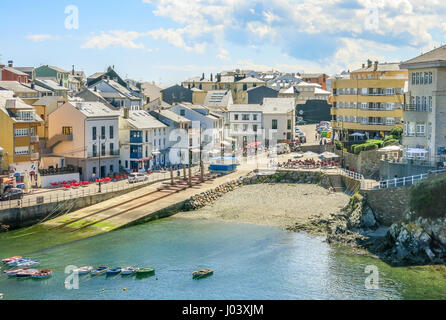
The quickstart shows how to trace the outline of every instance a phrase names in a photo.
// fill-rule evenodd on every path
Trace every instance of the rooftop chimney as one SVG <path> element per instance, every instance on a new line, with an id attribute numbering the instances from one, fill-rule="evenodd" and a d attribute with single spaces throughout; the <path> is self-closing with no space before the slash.
<path id="1" fill-rule="evenodd" d="M 73 77 L 75 73 L 75 67 L 76 66 L 72 65 L 72 73 Z"/>
<path id="2" fill-rule="evenodd" d="M 372 61 L 371 60 L 367 60 L 367 68 L 373 67 L 372 66 Z"/>
<path id="3" fill-rule="evenodd" d="M 8 67 L 13 67 L 13 60 L 9 60 L 8 63 Z"/>
<path id="4" fill-rule="evenodd" d="M 123 110 L 124 112 L 124 116 L 123 117 L 124 119 L 128 119 L 129 117 L 129 110 L 126 106 Z"/>
<path id="5" fill-rule="evenodd" d="M 365 64 L 363 62 L 362 67 L 364 70 L 365 68 Z"/>
<path id="6" fill-rule="evenodd" d="M 377 61 L 375 61 L 374 64 L 374 71 L 377 71 L 379 62 Z"/>

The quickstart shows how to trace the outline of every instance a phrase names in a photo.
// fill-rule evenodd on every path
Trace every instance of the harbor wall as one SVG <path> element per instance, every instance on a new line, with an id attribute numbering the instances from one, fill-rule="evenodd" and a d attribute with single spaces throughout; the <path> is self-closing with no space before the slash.
<path id="1" fill-rule="evenodd" d="M 0 211 L 0 225 L 4 225 L 8 226 L 8 230 L 11 230 L 32 225 L 48 219 L 87 207 L 116 197 L 136 190 L 140 188 L 145 187 L 150 184 L 143 184 L 141 185 L 137 185 L 132 188 L 112 192 L 102 193 L 69 199 L 63 201 L 47 203 L 37 205 L 18 208 L 13 208 Z"/>

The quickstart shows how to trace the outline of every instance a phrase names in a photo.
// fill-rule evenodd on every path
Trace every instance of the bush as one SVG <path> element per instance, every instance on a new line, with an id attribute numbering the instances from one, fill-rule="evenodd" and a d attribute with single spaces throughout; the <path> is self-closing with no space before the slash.
<path id="1" fill-rule="evenodd" d="M 335 145 L 337 150 L 342 150 L 343 146 L 343 143 L 339 141 L 335 141 Z"/>
<path id="2" fill-rule="evenodd" d="M 410 206 L 416 217 L 431 218 L 435 218 L 444 217 L 446 214 L 446 197 L 444 196 L 446 192 L 446 176 L 438 176 L 431 179 L 425 179 L 415 184 L 410 191 Z"/>
<path id="3" fill-rule="evenodd" d="M 365 143 L 370 144 L 375 144 L 379 147 L 377 148 L 381 148 L 383 145 L 383 141 L 381 140 L 370 139 Z"/>
<path id="4" fill-rule="evenodd" d="M 364 147 L 363 151 L 367 151 L 376 150 L 379 148 L 378 144 L 370 143 L 366 143 L 365 145 L 364 143 Z"/>
<path id="5" fill-rule="evenodd" d="M 392 145 L 397 145 L 399 144 L 399 140 L 395 139 L 391 139 L 384 141 L 383 146 L 384 147 L 386 147 Z"/>
<path id="6" fill-rule="evenodd" d="M 392 136 L 396 139 L 401 139 L 403 134 L 403 128 L 399 127 L 400 126 L 395 126 L 397 127 L 392 128 L 391 132 L 390 132 Z"/>
<path id="7" fill-rule="evenodd" d="M 384 140 L 384 142 L 390 140 L 394 139 L 396 138 L 392 135 L 388 135 Z"/>

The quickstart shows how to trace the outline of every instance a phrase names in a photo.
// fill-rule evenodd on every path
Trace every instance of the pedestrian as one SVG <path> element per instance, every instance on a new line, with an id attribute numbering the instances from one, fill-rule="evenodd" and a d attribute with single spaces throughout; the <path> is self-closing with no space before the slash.
<path id="1" fill-rule="evenodd" d="M 320 145 L 322 145 L 322 139 L 320 139 Z"/>

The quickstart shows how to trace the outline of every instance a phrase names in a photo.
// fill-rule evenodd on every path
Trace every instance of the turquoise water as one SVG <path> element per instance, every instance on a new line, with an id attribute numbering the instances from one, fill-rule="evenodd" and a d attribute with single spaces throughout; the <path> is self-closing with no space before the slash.
<path id="1" fill-rule="evenodd" d="M 445 287 L 437 283 L 442 276 L 426 278 L 422 271 L 402 268 L 391 268 L 378 260 L 363 256 L 354 256 L 332 248 L 318 237 L 284 231 L 279 228 L 249 224 L 205 221 L 173 218 L 153 222 L 117 231 L 34 253 L 28 256 L 41 260 L 41 266 L 56 271 L 51 279 L 43 280 L 25 280 L 9 279 L 4 275 L 0 275 L 0 292 L 4 293 L 4 299 L 393 299 L 416 298 L 445 298 Z M 100 277 L 81 276 L 78 290 L 67 290 L 64 285 L 66 265 L 148 266 L 156 268 L 156 275 L 145 279 L 100 276 Z M 379 289 L 366 289 L 364 283 L 366 278 L 365 267 L 371 264 L 377 265 L 380 272 Z M 191 272 L 201 268 L 212 268 L 215 275 L 201 280 L 192 280 Z"/>

